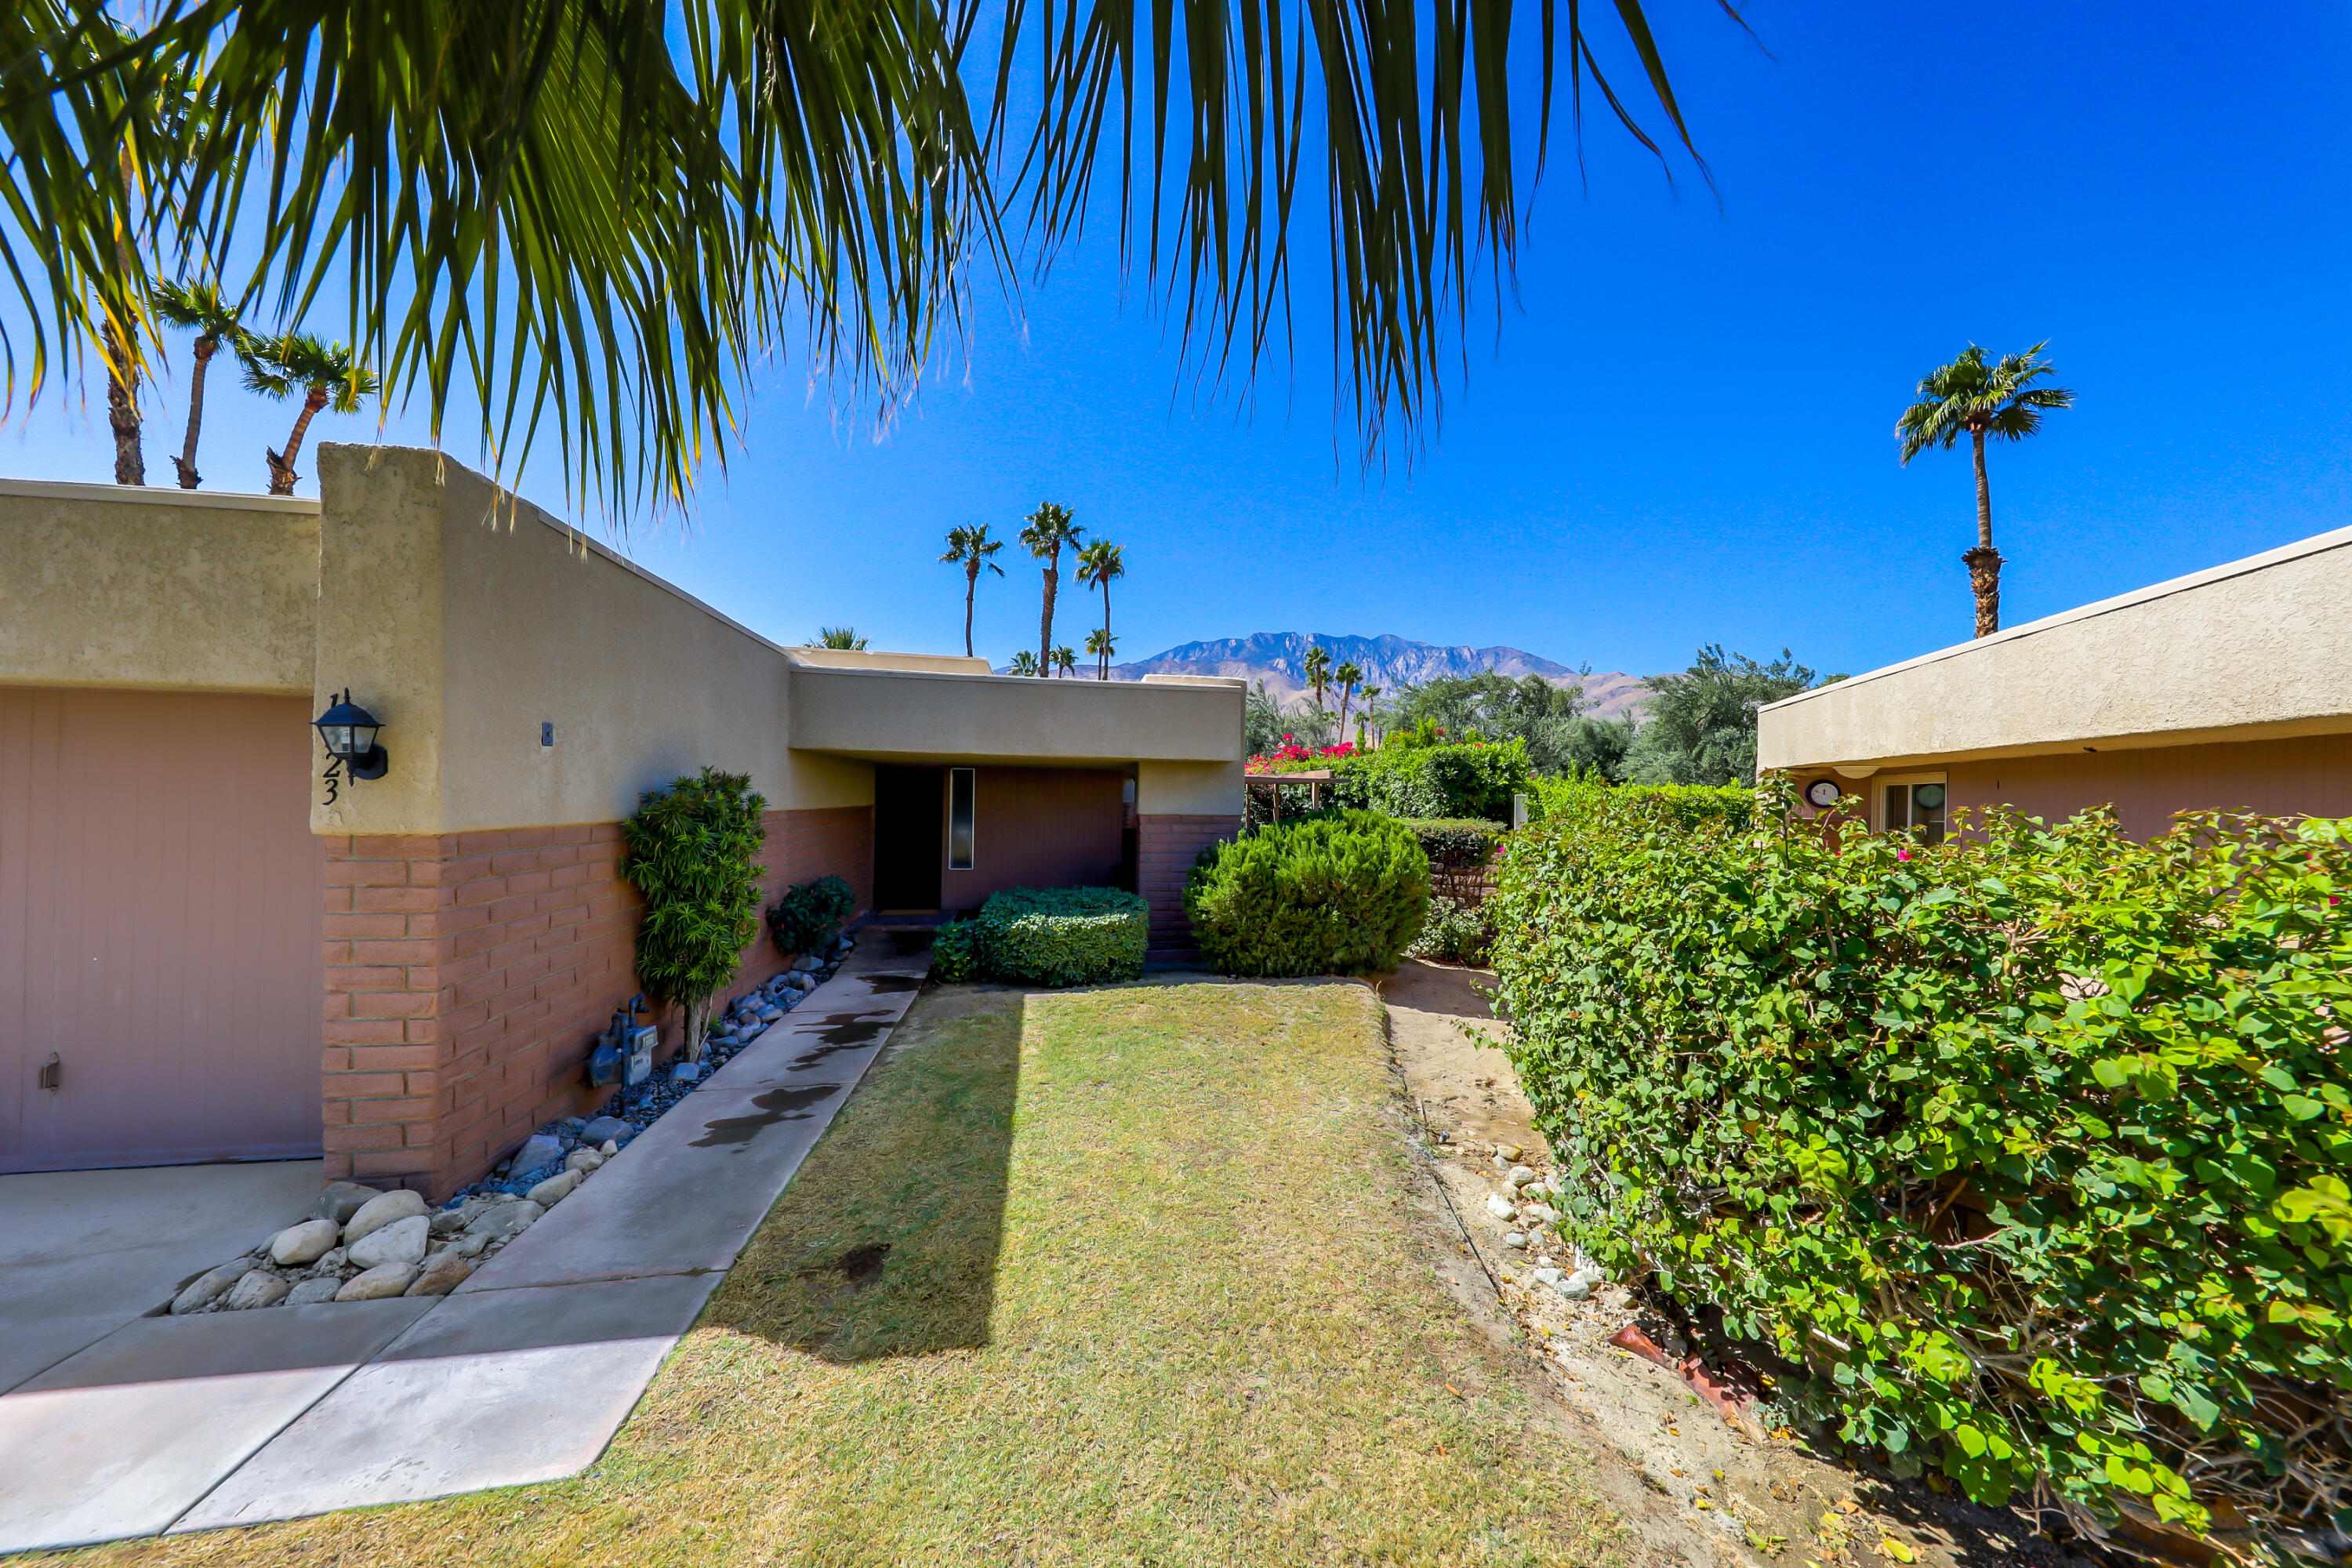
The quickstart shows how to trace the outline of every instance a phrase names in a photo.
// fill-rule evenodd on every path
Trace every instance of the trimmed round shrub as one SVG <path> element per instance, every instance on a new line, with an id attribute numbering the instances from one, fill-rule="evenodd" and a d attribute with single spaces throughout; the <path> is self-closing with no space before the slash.
<path id="1" fill-rule="evenodd" d="M 1608 1266 L 1657 1284 L 1808 1370 L 1813 1386 L 1791 1396 L 1843 1415 L 1842 1437 L 1880 1449 L 1899 1474 L 1934 1467 L 1982 1503 L 2030 1493 L 2095 1518 L 2215 1535 L 2254 1555 L 2352 1523 L 2352 1091 L 2344 1022 L 2352 1016 L 2352 824 L 2194 815 L 2150 843 L 2130 842 L 2104 810 L 2053 826 L 1998 811 L 1940 845 L 1793 821 L 1784 787 L 1759 794 L 1756 825 L 1635 799 L 1512 836 L 1496 899 L 1497 987 L 1516 1066 L 1563 1170 L 1564 1230 Z"/>
<path id="2" fill-rule="evenodd" d="M 980 976 L 1013 983 L 1059 987 L 1138 978 L 1142 973 L 1149 932 L 1148 905 L 1139 895 L 1114 888 L 1085 887 L 1051 889 L 1009 889 L 990 896 L 972 923 L 975 970 Z"/>
<path id="3" fill-rule="evenodd" d="M 1185 908 L 1204 954 L 1222 972 L 1239 975 L 1286 976 L 1381 972 L 1393 969 L 1422 928 L 1429 903 L 1429 862 L 1412 830 L 1402 822 L 1363 811 L 1350 811 L 1277 825 L 1205 848 L 1196 863 L 1185 889 Z"/>
<path id="4" fill-rule="evenodd" d="M 843 921 L 856 911 L 856 898 L 848 884 L 839 876 L 830 875 L 790 888 L 766 912 L 766 921 L 776 946 L 785 956 L 817 953 L 829 943 Z"/>

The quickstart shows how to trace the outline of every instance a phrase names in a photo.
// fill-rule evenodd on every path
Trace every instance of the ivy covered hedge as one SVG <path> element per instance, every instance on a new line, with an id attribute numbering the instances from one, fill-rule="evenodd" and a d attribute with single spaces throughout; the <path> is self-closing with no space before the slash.
<path id="1" fill-rule="evenodd" d="M 1685 827 L 1670 803 L 1637 801 L 1513 836 L 1494 910 L 1501 1003 L 1516 1026 L 1514 1058 L 1564 1172 L 1566 1226 L 1588 1251 L 1691 1302 L 1719 1304 L 1732 1331 L 1775 1342 L 1843 1413 L 1845 1438 L 1881 1447 L 1901 1469 L 1931 1465 L 1987 1503 L 2030 1489 L 2086 1512 L 2279 1539 L 2352 1524 L 2352 1120 L 2343 1020 L 2352 1017 L 2351 825 L 2198 816 L 2146 846 L 2129 843 L 2103 812 L 2053 828 L 2003 814 L 1933 849 L 1855 830 L 1825 840 L 1766 795 L 1752 827 L 1718 814 Z"/>
<path id="2" fill-rule="evenodd" d="M 1138 978 L 1142 973 L 1149 936 L 1149 907 L 1139 895 L 1111 888 L 1069 888 L 1051 889 L 1012 889 L 990 896 L 974 920 L 941 926 L 933 942 L 933 973 L 945 982 L 986 979 L 1057 987 Z"/>
<path id="3" fill-rule="evenodd" d="M 1203 849 L 1187 882 L 1184 906 L 1205 957 L 1224 973 L 1286 977 L 1391 970 L 1421 930 L 1429 903 L 1429 860 L 1410 827 L 1392 818 L 1360 811 L 1342 811 L 1284 822 Z"/>
<path id="4" fill-rule="evenodd" d="M 1689 828 L 1714 822 L 1738 826 L 1747 825 L 1753 817 L 1756 792 L 1743 785 L 1613 784 L 1589 777 L 1538 777 L 1528 782 L 1531 822 L 1605 820 L 1620 807 L 1663 813 L 1668 819 Z"/>

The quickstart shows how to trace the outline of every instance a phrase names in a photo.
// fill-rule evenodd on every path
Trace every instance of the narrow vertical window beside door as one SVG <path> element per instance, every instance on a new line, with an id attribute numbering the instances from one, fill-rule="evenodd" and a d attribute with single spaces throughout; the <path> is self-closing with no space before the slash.
<path id="1" fill-rule="evenodd" d="M 976 770 L 969 767 L 950 768 L 950 791 L 948 862 L 950 870 L 969 870 L 973 868 L 975 826 Z"/>

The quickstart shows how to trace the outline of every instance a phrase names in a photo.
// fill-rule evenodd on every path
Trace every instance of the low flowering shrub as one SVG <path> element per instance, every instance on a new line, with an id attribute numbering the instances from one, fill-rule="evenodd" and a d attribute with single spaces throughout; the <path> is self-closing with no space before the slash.
<path id="1" fill-rule="evenodd" d="M 1253 756 L 1247 765 L 1247 771 L 1261 773 L 1318 768 L 1328 764 L 1335 760 L 1367 754 L 1361 752 L 1351 742 L 1343 742 L 1328 747 L 1314 748 L 1291 742 L 1269 752 Z"/>
<path id="2" fill-rule="evenodd" d="M 2206 1533 L 2258 1554 L 2341 1538 L 2352 1509 L 2352 1127 L 2345 1020 L 2352 1016 L 2351 825 L 2196 815 L 2147 845 L 2129 842 L 2105 811 L 2051 826 L 1999 811 L 1938 846 L 1804 824 L 1779 786 L 1759 795 L 1754 822 L 1636 797 L 1512 836 L 1494 900 L 1500 1005 L 1516 1026 L 1511 1054 L 1563 1169 L 1565 1230 L 1607 1265 L 1723 1311 L 1732 1331 L 1773 1342 L 1843 1411 L 1843 1437 L 1880 1447 L 1904 1473 L 1931 1466 L 1987 1504 L 2024 1493 L 2089 1520 Z"/>
<path id="3" fill-rule="evenodd" d="M 1392 970 L 1422 927 L 1428 903 L 1429 859 L 1405 824 L 1365 812 L 1347 811 L 1285 821 L 1204 848 L 1187 882 L 1184 906 L 1205 957 L 1224 973 L 1285 977 Z"/>
<path id="4" fill-rule="evenodd" d="M 1148 906 L 1139 895 L 1112 888 L 1083 887 L 1049 889 L 1011 889 L 992 895 L 971 923 L 971 963 L 977 977 L 1056 987 L 1134 979 L 1142 973 L 1148 941 Z"/>

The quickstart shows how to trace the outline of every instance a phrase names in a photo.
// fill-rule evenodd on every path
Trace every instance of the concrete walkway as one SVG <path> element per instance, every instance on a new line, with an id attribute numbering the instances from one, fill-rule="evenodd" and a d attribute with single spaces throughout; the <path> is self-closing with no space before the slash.
<path id="1" fill-rule="evenodd" d="M 240 1524 L 560 1479 L 594 1461 L 903 1016 L 929 970 L 928 943 L 869 931 L 840 972 L 450 1296 L 135 1320 L 0 1395 L 0 1552 Z M 178 1273 L 153 1279 L 145 1305 L 164 1300 Z M 247 1237 L 194 1267 L 217 1262 L 255 1240 Z"/>

